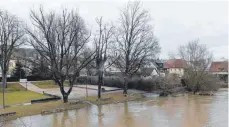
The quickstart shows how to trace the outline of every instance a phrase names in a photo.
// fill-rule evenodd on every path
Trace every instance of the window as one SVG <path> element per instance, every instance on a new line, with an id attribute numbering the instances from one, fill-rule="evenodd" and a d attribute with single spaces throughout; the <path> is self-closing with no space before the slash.
<path id="1" fill-rule="evenodd" d="M 224 68 L 217 68 L 221 71 L 224 71 Z"/>

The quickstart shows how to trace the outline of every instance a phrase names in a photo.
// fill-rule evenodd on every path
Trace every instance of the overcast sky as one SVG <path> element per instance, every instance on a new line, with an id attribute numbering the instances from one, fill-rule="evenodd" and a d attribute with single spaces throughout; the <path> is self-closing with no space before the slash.
<path id="1" fill-rule="evenodd" d="M 200 43 L 205 44 L 213 53 L 215 61 L 223 57 L 228 58 L 228 2 L 222 2 L 195 1 L 180 2 L 170 1 L 143 1 L 143 7 L 148 10 L 152 18 L 151 24 L 154 26 L 155 34 L 159 41 L 162 50 L 159 58 L 168 58 L 168 53 L 176 53 L 177 49 L 179 45 L 188 43 L 191 40 L 199 39 Z M 43 5 L 46 11 L 50 9 L 55 10 L 59 10 L 62 8 L 73 8 L 77 9 L 81 16 L 84 18 L 90 29 L 93 29 L 95 22 L 95 18 L 98 16 L 103 16 L 105 20 L 111 20 L 115 23 L 119 13 L 119 9 L 120 9 L 126 4 L 127 0 L 117 1 L 113 0 L 99 1 L 59 0 L 0 0 L 0 9 L 5 9 L 21 18 L 26 22 L 30 22 L 29 15 L 30 9 L 38 9 L 40 5 Z"/>

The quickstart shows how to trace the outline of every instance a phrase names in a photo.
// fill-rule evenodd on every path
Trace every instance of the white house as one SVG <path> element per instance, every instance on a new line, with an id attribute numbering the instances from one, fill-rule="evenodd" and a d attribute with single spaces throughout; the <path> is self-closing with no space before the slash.
<path id="1" fill-rule="evenodd" d="M 167 73 L 173 74 L 177 74 L 180 78 L 181 77 L 184 75 L 184 71 L 185 61 L 181 59 L 169 59 L 171 60 L 167 60 L 164 65 L 164 67 L 167 71 Z"/>
<path id="2" fill-rule="evenodd" d="M 16 60 L 10 60 L 9 63 L 9 67 L 7 77 L 10 77 L 13 71 L 13 70 L 16 66 Z M 0 77 L 2 77 L 2 71 L 0 67 Z"/>

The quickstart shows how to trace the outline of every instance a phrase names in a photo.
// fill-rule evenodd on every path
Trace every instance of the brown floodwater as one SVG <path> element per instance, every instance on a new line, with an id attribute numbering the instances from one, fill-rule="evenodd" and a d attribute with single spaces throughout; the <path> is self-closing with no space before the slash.
<path id="1" fill-rule="evenodd" d="M 188 95 L 177 97 L 158 97 L 149 99 L 142 101 L 135 101 L 124 103 L 104 105 L 102 106 L 95 106 L 95 105 L 83 108 L 78 110 L 74 110 L 42 116 L 43 115 L 36 115 L 32 116 L 24 117 L 4 123 L 4 126 L 9 127 L 19 126 L 36 127 L 228 127 L 228 93 L 227 89 L 222 89 L 214 96 L 204 96 Z"/>

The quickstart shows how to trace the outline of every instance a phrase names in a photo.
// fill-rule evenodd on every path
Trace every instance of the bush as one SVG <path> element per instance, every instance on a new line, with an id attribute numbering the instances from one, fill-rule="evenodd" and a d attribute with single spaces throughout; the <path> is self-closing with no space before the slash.
<path id="1" fill-rule="evenodd" d="M 19 81 L 19 77 L 7 77 L 7 82 L 18 82 Z M 0 81 L 2 81 L 2 77 L 0 77 Z"/>
<path id="2" fill-rule="evenodd" d="M 123 86 L 123 81 L 117 76 L 106 76 L 108 77 L 104 77 L 104 86 L 116 87 L 120 87 L 119 88 Z M 88 84 L 97 85 L 98 79 L 98 77 L 96 76 L 81 76 L 77 78 L 77 83 L 84 84 Z"/>
<path id="3" fill-rule="evenodd" d="M 123 79 L 119 78 L 121 77 L 115 76 L 106 76 L 108 77 L 104 77 L 104 86 L 116 87 L 121 88 L 123 87 L 123 83 L 124 83 Z"/>
<path id="4" fill-rule="evenodd" d="M 220 83 L 220 80 L 216 77 L 210 74 L 209 74 L 205 76 L 204 76 L 201 82 L 200 83 L 199 87 L 199 91 L 216 91 L 217 90 L 221 87 L 219 83 Z"/>
<path id="5" fill-rule="evenodd" d="M 47 77 L 35 76 L 27 76 L 27 81 L 34 81 L 47 80 L 51 80 L 52 78 L 51 77 Z"/>
<path id="6" fill-rule="evenodd" d="M 198 74 L 197 76 L 193 78 L 189 78 L 188 76 L 184 77 L 184 81 L 186 85 L 188 90 L 193 92 L 194 93 L 201 91 L 214 91 L 219 89 L 220 87 L 220 80 L 218 78 L 211 74 L 205 73 L 200 79 L 200 77 Z"/>
<path id="7" fill-rule="evenodd" d="M 150 77 L 144 78 L 138 77 L 134 77 L 128 80 L 128 89 L 136 89 L 140 90 L 149 91 L 160 89 L 162 89 L 162 85 L 161 85 L 163 81 L 161 81 L 165 78 L 159 77 Z M 121 78 L 118 76 L 108 76 L 104 77 L 104 86 L 114 87 L 123 88 L 123 82 L 124 84 L 123 78 Z M 97 85 L 98 77 L 96 76 L 82 76 L 77 78 L 77 82 L 80 84 L 88 84 Z"/>

